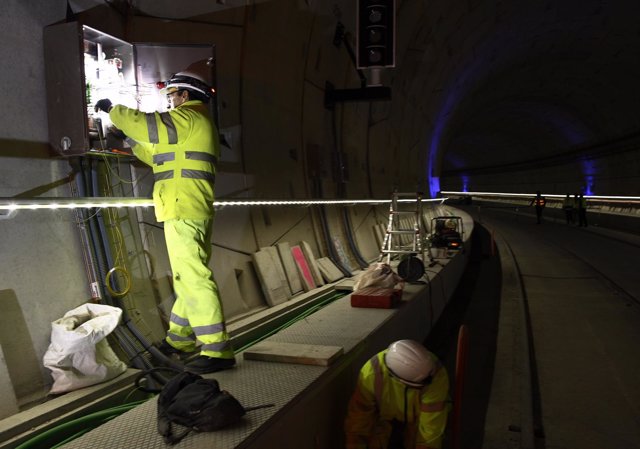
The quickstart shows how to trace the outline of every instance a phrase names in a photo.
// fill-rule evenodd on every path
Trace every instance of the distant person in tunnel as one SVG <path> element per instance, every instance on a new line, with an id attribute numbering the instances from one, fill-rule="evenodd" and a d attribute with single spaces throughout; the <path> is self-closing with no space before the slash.
<path id="1" fill-rule="evenodd" d="M 167 113 L 146 113 L 120 105 L 113 106 L 109 99 L 98 100 L 96 110 L 107 112 L 113 124 L 127 136 L 135 156 L 153 168 L 154 182 L 153 196 L 157 221 L 163 222 L 168 255 L 173 274 L 173 284 L 177 298 L 172 308 L 167 336 L 161 343 L 159 349 L 167 355 L 193 353 L 200 342 L 200 354 L 184 366 L 186 370 L 201 374 L 214 372 L 235 366 L 235 357 L 226 328 L 222 305 L 218 293 L 218 288 L 209 265 L 212 247 L 211 242 L 214 213 L 214 201 L 216 165 L 219 154 L 219 142 L 217 130 L 206 105 L 213 94 L 201 74 L 189 70 L 173 75 L 166 85 L 166 95 L 172 107 Z"/>
<path id="2" fill-rule="evenodd" d="M 570 225 L 574 223 L 574 201 L 568 193 L 563 201 L 562 207 L 565 214 L 566 222 L 569 226 Z"/>
<path id="3" fill-rule="evenodd" d="M 587 208 L 587 201 L 582 193 L 578 197 L 577 205 L 578 211 L 578 218 L 579 226 L 582 227 L 582 226 L 586 227 L 588 226 L 586 214 Z"/>
<path id="4" fill-rule="evenodd" d="M 449 380 L 446 370 L 434 355 L 418 342 L 411 340 L 400 340 L 393 343 L 386 349 L 373 356 L 361 369 L 355 390 L 350 400 L 345 425 L 346 449 L 441 449 L 450 406 L 449 399 Z"/>
<path id="5" fill-rule="evenodd" d="M 537 224 L 541 224 L 543 211 L 546 205 L 546 200 L 544 196 L 542 196 L 539 190 L 536 193 L 536 197 L 531 201 L 530 206 L 534 204 L 536 214 Z"/>

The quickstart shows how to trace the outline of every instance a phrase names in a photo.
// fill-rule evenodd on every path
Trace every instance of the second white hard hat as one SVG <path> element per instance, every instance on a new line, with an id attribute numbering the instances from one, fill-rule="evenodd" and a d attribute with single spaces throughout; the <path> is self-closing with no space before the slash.
<path id="1" fill-rule="evenodd" d="M 416 341 L 412 340 L 399 340 L 390 345 L 385 356 L 385 362 L 388 368 L 394 376 L 404 383 L 412 386 L 421 387 L 433 373 L 435 369 L 435 361 L 433 356 L 423 345 Z"/>

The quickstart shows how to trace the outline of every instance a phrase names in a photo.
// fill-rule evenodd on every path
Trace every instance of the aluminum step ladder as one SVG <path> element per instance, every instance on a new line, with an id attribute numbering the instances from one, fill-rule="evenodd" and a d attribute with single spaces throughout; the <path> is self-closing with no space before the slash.
<path id="1" fill-rule="evenodd" d="M 379 262 L 385 261 L 389 265 L 392 258 L 404 255 L 417 256 L 419 253 L 424 261 L 425 247 L 424 240 L 426 234 L 424 228 L 424 223 L 422 213 L 422 203 L 423 195 L 421 192 L 407 193 L 402 193 L 394 192 L 390 201 L 389 219 L 386 232 L 379 257 Z"/>

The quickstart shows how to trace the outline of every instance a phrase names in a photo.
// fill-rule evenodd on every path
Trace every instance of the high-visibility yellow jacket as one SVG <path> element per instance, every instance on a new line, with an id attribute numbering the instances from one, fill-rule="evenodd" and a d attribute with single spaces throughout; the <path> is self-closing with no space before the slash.
<path id="1" fill-rule="evenodd" d="M 420 388 L 408 386 L 391 375 L 384 361 L 385 350 L 373 357 L 362 367 L 355 391 L 349 403 L 345 427 L 347 449 L 386 449 L 394 420 L 405 424 L 404 445 L 405 449 L 439 449 L 442 445 L 442 438 L 445 431 L 448 413 L 450 409 L 448 376 L 445 368 L 438 363 L 438 368 L 430 384 Z"/>
<path id="2" fill-rule="evenodd" d="M 159 222 L 171 219 L 187 219 L 200 220 L 212 217 L 214 213 L 213 204 L 215 193 L 215 168 L 219 155 L 219 143 L 217 130 L 211 119 L 207 106 L 201 102 L 193 100 L 184 103 L 176 108 L 164 113 L 146 113 L 120 105 L 113 106 L 109 114 L 113 124 L 135 142 L 132 149 L 136 157 L 152 167 L 155 181 L 153 195 L 156 217 Z"/>

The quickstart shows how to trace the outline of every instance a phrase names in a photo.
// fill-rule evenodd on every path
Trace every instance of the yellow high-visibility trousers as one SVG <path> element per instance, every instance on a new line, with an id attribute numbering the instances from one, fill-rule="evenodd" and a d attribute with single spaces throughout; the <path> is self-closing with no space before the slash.
<path id="1" fill-rule="evenodd" d="M 174 288 L 177 298 L 171 312 L 167 341 L 179 350 L 191 352 L 196 350 L 196 341 L 201 342 L 200 354 L 207 357 L 234 358 L 234 353 L 226 329 L 222 304 L 219 298 L 217 285 L 208 264 L 211 256 L 211 239 L 213 224 L 213 219 L 201 220 L 172 219 L 164 222 L 164 232 L 170 263 L 173 273 Z"/>

